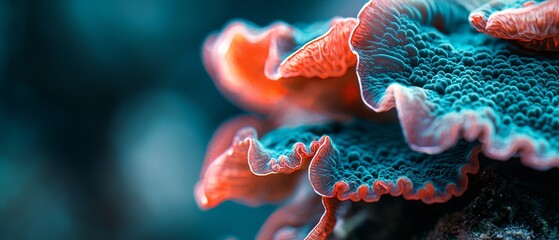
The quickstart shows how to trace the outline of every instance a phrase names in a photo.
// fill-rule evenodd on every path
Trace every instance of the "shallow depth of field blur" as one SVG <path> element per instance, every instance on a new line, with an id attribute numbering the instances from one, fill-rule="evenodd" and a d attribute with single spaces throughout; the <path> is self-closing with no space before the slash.
<path id="1" fill-rule="evenodd" d="M 0 239 L 224 239 L 232 236 L 242 239 L 251 239 L 274 206 L 251 208 L 228 202 L 216 209 L 205 211 L 198 210 L 193 198 L 193 187 L 198 178 L 207 142 L 219 123 L 242 112 L 220 94 L 203 68 L 200 55 L 202 43 L 207 35 L 220 29 L 231 20 L 242 18 L 263 26 L 280 19 L 295 24 L 327 19 L 333 16 L 355 16 L 364 1 L 283 0 L 279 1 L 244 0 L 186 0 L 105 0 L 39 1 L 0 1 Z"/>

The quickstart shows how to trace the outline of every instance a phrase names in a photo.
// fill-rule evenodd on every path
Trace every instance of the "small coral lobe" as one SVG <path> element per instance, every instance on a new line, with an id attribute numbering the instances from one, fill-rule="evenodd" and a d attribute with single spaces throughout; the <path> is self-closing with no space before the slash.
<path id="1" fill-rule="evenodd" d="M 272 56 L 277 56 L 277 48 L 278 42 L 292 42 L 291 35 L 293 30 L 284 24 L 275 24 L 264 30 L 259 31 L 250 24 L 242 22 L 233 22 L 226 27 L 221 34 L 213 35 L 208 38 L 204 44 L 204 50 L 203 54 L 204 64 L 219 89 L 231 100 L 247 110 L 266 113 L 268 111 L 266 106 L 278 103 L 287 92 L 279 83 L 268 81 L 263 72 L 267 60 Z"/>
<path id="2" fill-rule="evenodd" d="M 325 140 L 318 133 L 327 133 L 332 131 L 331 126 L 319 124 L 314 126 L 315 128 L 309 131 L 305 131 L 298 127 L 293 128 L 287 127 L 276 129 L 264 135 L 260 140 L 253 138 L 248 140 L 252 145 L 248 155 L 248 160 L 251 170 L 254 174 L 263 176 L 272 174 L 283 173 L 289 173 L 303 169 L 307 169 L 309 163 Z"/>
<path id="3" fill-rule="evenodd" d="M 557 81 L 559 77 L 559 58 L 553 56 L 535 55 L 517 50 L 508 44 L 470 30 L 467 24 L 467 10 L 460 5 L 441 1 L 385 1 L 372 1 L 363 8 L 358 18 L 360 22 L 354 31 L 351 41 L 354 50 L 358 55 L 358 72 L 364 101 L 374 110 L 381 111 L 396 107 L 408 142 L 416 150 L 429 153 L 438 153 L 455 145 L 459 139 L 481 140 L 485 154 L 492 158 L 505 160 L 520 152 L 523 163 L 538 169 L 545 169 L 559 165 L 559 111 L 559 98 Z M 437 17 L 444 13 L 445 18 Z"/>
<path id="4" fill-rule="evenodd" d="M 224 201 L 231 200 L 239 201 L 251 205 L 260 205 L 264 203 L 275 202 L 281 201 L 292 194 L 298 181 L 297 173 L 292 176 L 288 175 L 278 175 L 270 176 L 265 178 L 254 175 L 250 170 L 247 160 L 251 143 L 248 139 L 257 138 L 257 129 L 265 133 L 270 126 L 270 123 L 251 116 L 241 116 L 224 123 L 218 130 L 209 146 L 205 163 L 201 173 L 200 181 L 196 184 L 195 191 L 195 198 L 200 208 L 205 209 L 212 208 L 218 205 Z"/>
<path id="5" fill-rule="evenodd" d="M 329 21 L 304 27 L 296 27 L 283 23 L 278 23 L 263 28 L 257 27 L 250 23 L 238 21 L 232 22 L 222 32 L 207 39 L 204 45 L 204 64 L 220 90 L 233 102 L 246 110 L 265 115 L 273 114 L 286 106 L 324 113 L 357 112 L 365 110 L 359 99 L 359 87 L 356 80 L 355 68 L 356 58 L 347 43 L 351 30 L 356 24 L 356 18 L 334 18 Z"/>
<path id="6" fill-rule="evenodd" d="M 334 18 L 331 22 L 331 26 L 328 31 L 319 37 L 307 43 L 289 56 L 285 58 L 278 68 L 278 74 L 285 78 L 296 76 L 302 76 L 308 78 L 318 77 L 323 78 L 343 76 L 347 70 L 356 65 L 356 57 L 352 52 L 347 42 L 351 33 L 358 21 L 354 18 Z"/>
<path id="7" fill-rule="evenodd" d="M 470 22 L 475 29 L 494 37 L 511 40 L 520 45 L 531 49 L 543 51 L 551 51 L 555 52 L 559 51 L 559 13 L 559 1 L 555 0 L 518 0 L 514 1 L 491 1 L 482 5 L 470 13 Z"/>

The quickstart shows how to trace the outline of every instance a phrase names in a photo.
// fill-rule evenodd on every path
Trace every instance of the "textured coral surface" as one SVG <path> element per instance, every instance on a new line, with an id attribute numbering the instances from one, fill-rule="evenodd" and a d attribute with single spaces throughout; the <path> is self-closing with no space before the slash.
<path id="1" fill-rule="evenodd" d="M 254 178 L 258 175 L 274 178 L 309 167 L 309 178 L 316 192 L 325 197 L 336 197 L 341 200 L 365 201 L 370 202 L 377 201 L 382 194 L 402 195 L 408 199 L 420 199 L 426 202 L 444 202 L 453 195 L 460 195 L 465 190 L 467 183 L 466 173 L 474 173 L 478 170 L 476 152 L 472 152 L 473 145 L 463 142 L 443 153 L 434 156 L 416 152 L 409 148 L 397 124 L 379 124 L 361 121 L 354 121 L 346 124 L 337 123 L 313 125 L 273 130 L 259 140 L 253 128 L 244 128 L 239 130 L 231 148 L 212 162 L 205 172 L 201 184 L 209 185 L 214 181 L 221 188 L 228 189 L 239 185 L 240 179 L 246 179 L 241 182 L 247 185 L 244 193 L 231 199 L 241 197 L 257 202 L 251 194 L 246 195 L 246 191 L 258 192 L 248 186 L 256 187 L 257 181 L 264 181 L 268 178 Z M 207 186 L 200 197 L 209 195 Z M 287 189 L 287 185 L 281 185 L 276 188 Z M 275 187 L 266 181 L 268 189 Z M 256 176 L 250 176 L 249 169 Z M 255 182 L 248 182 L 249 176 Z M 236 170 L 229 166 L 235 164 Z M 223 174 L 224 170 L 231 174 Z M 275 195 L 267 195 L 273 199 Z M 230 192 L 225 190 L 217 192 Z"/>
<path id="2" fill-rule="evenodd" d="M 310 25 L 306 27 L 298 28 L 282 23 L 277 23 L 265 28 L 260 28 L 245 22 L 232 22 L 219 34 L 210 36 L 204 44 L 204 56 L 205 66 L 222 92 L 241 107 L 250 111 L 263 114 L 271 114 L 277 111 L 282 111 L 282 107 L 300 108 L 322 112 L 358 112 L 364 109 L 360 103 L 358 86 L 355 71 L 347 71 L 355 67 L 356 57 L 351 51 L 347 43 L 350 32 L 356 23 L 354 18 L 335 18 L 328 22 Z"/>
<path id="3" fill-rule="evenodd" d="M 525 165 L 541 170 L 559 166 L 559 57 L 550 53 L 556 48 L 558 0 L 539 1 L 391 0 L 373 0 L 366 3 L 356 18 L 335 18 L 329 21 L 297 28 L 281 23 L 265 28 L 256 28 L 240 22 L 231 23 L 223 32 L 208 39 L 205 46 L 205 66 L 224 93 L 245 109 L 265 116 L 264 121 L 254 117 L 241 117 L 224 124 L 213 138 L 197 190 L 197 200 L 202 208 L 211 208 L 225 200 L 235 200 L 254 205 L 287 200 L 265 223 L 259 234 L 259 239 L 323 239 L 336 232 L 335 225 L 345 227 L 336 236 L 348 236 L 365 217 L 348 214 L 352 202 L 376 203 L 383 195 L 402 196 L 407 200 L 420 200 L 425 203 L 442 203 L 463 194 L 468 186 L 468 174 L 478 173 L 479 167 L 478 152 L 491 159 L 505 160 L 518 156 Z M 381 112 L 394 113 L 397 109 L 397 118 L 383 118 Z M 403 236 L 386 231 L 377 235 Z"/>
<path id="4" fill-rule="evenodd" d="M 559 165 L 559 105 L 558 83 L 559 71 L 559 58 L 551 56 L 535 55 L 518 51 L 501 41 L 475 33 L 467 26 L 465 11 L 458 5 L 449 5 L 439 1 L 425 1 L 415 5 L 389 1 L 375 1 L 364 8 L 359 17 L 360 22 L 350 42 L 359 56 L 358 71 L 365 101 L 375 110 L 383 111 L 396 106 L 407 138 L 414 149 L 429 153 L 440 152 L 454 145 L 461 137 L 471 140 L 479 139 L 484 145 L 484 153 L 492 158 L 505 160 L 518 153 L 526 164 L 539 169 L 545 169 Z M 438 17 L 444 13 L 449 13 L 446 18 Z"/>
<path id="5" fill-rule="evenodd" d="M 492 1 L 481 6 L 470 14 L 470 21 L 473 27 L 482 32 L 498 38 L 516 40 L 515 42 L 530 49 L 559 52 L 559 1 L 555 0 L 517 0 L 513 1 L 507 0 L 501 0 L 499 1 Z"/>
<path id="6" fill-rule="evenodd" d="M 356 121 L 344 125 L 334 124 L 329 126 L 327 139 L 317 152 L 310 165 L 309 174 L 312 185 L 319 194 L 329 197 L 336 197 L 341 200 L 345 200 L 373 202 L 378 200 L 382 194 L 390 194 L 394 196 L 402 195 L 407 199 L 419 199 L 427 203 L 447 201 L 452 195 L 460 195 L 465 190 L 467 183 L 466 173 L 475 173 L 478 169 L 477 165 L 476 152 L 472 153 L 472 145 L 463 142 L 443 153 L 434 155 L 429 155 L 413 151 L 405 141 L 398 124 L 376 124 L 368 122 Z M 314 128 L 299 130 L 318 133 Z"/>
<path id="7" fill-rule="evenodd" d="M 302 76 L 307 78 L 318 77 L 323 78 L 343 76 L 347 69 L 355 65 L 356 61 L 356 57 L 351 51 L 347 43 L 351 32 L 357 23 L 357 19 L 351 18 L 342 19 L 336 18 L 331 21 L 331 26 L 329 30 L 321 36 L 307 43 L 289 56 L 285 58 L 279 66 L 277 71 L 278 77 L 285 77 Z"/>
<path id="8" fill-rule="evenodd" d="M 397 124 L 378 124 L 356 120 L 345 124 L 336 123 L 305 126 L 293 128 L 282 128 L 268 133 L 259 141 L 254 140 L 251 150 L 259 154 L 248 153 L 253 172 L 258 174 L 281 173 L 289 172 L 293 169 L 301 169 L 302 163 L 310 159 L 309 176 L 312 185 L 319 194 L 328 197 L 336 197 L 341 200 L 365 201 L 370 202 L 377 201 L 382 194 L 402 195 L 408 199 L 420 199 L 426 202 L 444 202 L 453 195 L 460 195 L 465 189 L 467 182 L 466 173 L 477 173 L 477 160 L 472 152 L 472 145 L 463 142 L 441 154 L 429 155 L 413 151 L 406 143 Z"/>

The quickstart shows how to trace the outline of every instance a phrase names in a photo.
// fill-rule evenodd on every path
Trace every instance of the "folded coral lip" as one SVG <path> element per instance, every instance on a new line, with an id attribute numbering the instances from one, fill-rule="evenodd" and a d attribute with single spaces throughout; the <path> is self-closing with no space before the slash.
<path id="1" fill-rule="evenodd" d="M 265 115 L 272 115 L 286 107 L 300 108 L 306 111 L 330 115 L 346 115 L 365 110 L 358 98 L 359 94 L 355 73 L 356 56 L 351 50 L 347 41 L 357 20 L 353 18 L 341 18 L 337 17 L 328 21 L 328 27 L 319 35 L 315 37 L 316 32 L 301 30 L 281 22 L 262 28 L 258 28 L 247 22 L 235 21 L 226 26 L 221 33 L 209 37 L 204 44 L 203 57 L 205 66 L 221 92 L 230 100 L 246 110 Z M 304 34 L 306 37 L 296 37 Z"/>
<path id="2" fill-rule="evenodd" d="M 281 61 L 279 55 L 278 42 L 277 37 L 291 41 L 293 32 L 293 28 L 284 23 L 280 22 L 271 25 L 265 30 L 260 30 L 250 24 L 243 21 L 233 21 L 224 28 L 220 34 L 210 36 L 204 43 L 203 60 L 207 70 L 213 78 L 215 83 L 225 96 L 245 107 L 249 110 L 264 113 L 268 113 L 271 105 L 277 104 L 286 94 L 286 90 L 279 83 L 275 83 L 266 78 L 264 74 L 267 69 L 272 68 Z M 237 48 L 243 52 L 244 58 L 254 63 L 248 63 L 236 62 L 235 56 L 229 53 Z M 247 75 L 241 76 L 234 70 L 250 67 L 255 69 L 247 69 Z M 237 46 L 241 44 L 245 45 Z"/>
<path id="3" fill-rule="evenodd" d="M 559 25 L 557 25 L 556 20 L 559 20 L 559 15 L 555 21 L 551 18 L 557 14 L 549 14 L 554 12 L 559 11 L 559 2 L 555 0 L 549 0 L 538 4 L 528 1 L 520 8 L 511 8 L 493 13 L 487 18 L 484 29 L 486 33 L 505 39 L 516 39 L 522 41 L 541 40 L 547 38 L 556 36 L 559 32 Z M 536 26 L 528 26 L 528 24 L 536 24 Z M 478 13 L 472 12 L 473 16 Z"/>
<path id="4" fill-rule="evenodd" d="M 345 18 L 335 17 L 330 22 L 330 29 L 320 36 L 308 42 L 285 58 L 276 68 L 267 68 L 265 73 L 267 77 L 274 80 L 278 80 L 282 78 L 287 78 L 301 76 L 307 78 L 311 78 L 316 77 L 321 78 L 340 77 L 344 75 L 348 69 L 356 65 L 356 55 L 351 51 L 346 39 L 349 39 L 350 33 L 358 21 L 354 18 Z"/>
<path id="5" fill-rule="evenodd" d="M 319 147 L 324 144 L 325 136 L 316 141 L 312 141 L 307 147 L 304 143 L 299 142 L 294 144 L 291 151 L 292 155 L 281 155 L 276 159 L 269 155 L 258 142 L 254 140 L 250 140 L 251 144 L 248 155 L 249 166 L 252 173 L 258 176 L 266 176 L 272 174 L 276 174 L 280 173 L 285 174 L 289 174 L 293 172 L 306 169 L 312 156 L 314 156 Z M 262 161 L 262 159 L 269 159 L 269 161 Z"/>
<path id="6" fill-rule="evenodd" d="M 221 34 L 210 36 L 204 44 L 203 58 L 206 68 L 223 94 L 231 100 L 250 110 L 261 113 L 268 113 L 271 105 L 277 104 L 285 95 L 287 90 L 279 84 L 265 78 L 263 71 L 267 61 L 279 61 L 276 39 L 284 39 L 291 42 L 293 28 L 284 23 L 274 23 L 263 32 L 242 21 L 234 21 L 227 25 Z"/>
<path id="7" fill-rule="evenodd" d="M 322 204 L 325 210 L 319 221 L 313 229 L 309 233 L 305 238 L 305 240 L 325 239 L 333 232 L 336 221 L 336 212 L 339 206 L 340 201 L 334 198 L 330 198 L 322 197 Z"/>
<path id="8" fill-rule="evenodd" d="M 225 122 L 215 133 L 210 144 L 209 144 L 205 162 L 201 172 L 200 180 L 195 187 L 194 193 L 196 202 L 201 209 L 207 209 L 212 208 L 227 200 L 234 200 L 243 202 L 254 206 L 269 202 L 275 202 L 280 201 L 291 195 L 298 180 L 297 174 L 291 175 L 278 175 L 270 176 L 265 178 L 255 175 L 251 172 L 247 161 L 251 138 L 256 138 L 258 129 L 263 134 L 274 124 L 252 116 L 241 116 Z"/>
<path id="9" fill-rule="evenodd" d="M 480 7 L 480 9 L 472 11 L 469 18 L 472 26 L 478 31 L 494 37 L 510 40 L 515 40 L 515 43 L 530 49 L 544 51 L 559 51 L 559 15 L 556 13 L 559 12 L 559 1 L 555 0 L 549 0 L 538 3 L 531 1 L 527 1 L 519 8 L 500 9 L 488 16 L 480 10 L 497 2 L 490 2 Z"/>

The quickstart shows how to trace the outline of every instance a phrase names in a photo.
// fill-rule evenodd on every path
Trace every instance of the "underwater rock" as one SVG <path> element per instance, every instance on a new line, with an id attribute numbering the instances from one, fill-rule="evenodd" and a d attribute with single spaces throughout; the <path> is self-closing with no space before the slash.
<path id="1" fill-rule="evenodd" d="M 557 177 L 553 178 L 549 175 L 557 175 L 557 171 L 550 173 L 532 172 L 526 175 L 526 169 L 517 168 L 513 170 L 505 169 L 501 166 L 492 166 L 481 173 L 473 185 L 482 187 L 475 198 L 462 210 L 446 216 L 441 219 L 433 231 L 428 234 L 427 239 L 559 239 L 559 207 L 557 203 L 559 199 L 559 195 L 555 188 L 553 183 L 558 181 Z"/>

